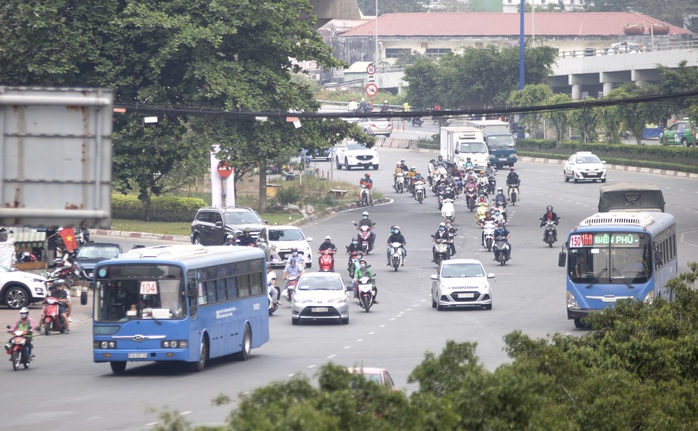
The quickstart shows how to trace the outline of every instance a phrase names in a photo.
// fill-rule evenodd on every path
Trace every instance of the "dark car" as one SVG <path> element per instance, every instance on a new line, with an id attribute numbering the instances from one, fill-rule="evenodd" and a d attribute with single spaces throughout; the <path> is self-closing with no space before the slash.
<path id="1" fill-rule="evenodd" d="M 75 260 L 77 266 L 83 279 L 91 282 L 93 278 L 93 272 L 97 263 L 106 260 L 118 257 L 122 251 L 119 244 L 111 243 L 100 243 L 92 242 L 83 244 L 78 248 Z"/>
<path id="2" fill-rule="evenodd" d="M 199 209 L 191 225 L 191 241 L 193 244 L 210 245 L 221 245 L 225 244 L 225 239 L 228 234 L 236 235 L 242 233 L 246 228 L 250 230 L 251 237 L 257 238 L 261 230 L 266 224 L 255 211 L 250 208 L 245 207 L 223 208 L 206 207 Z"/>

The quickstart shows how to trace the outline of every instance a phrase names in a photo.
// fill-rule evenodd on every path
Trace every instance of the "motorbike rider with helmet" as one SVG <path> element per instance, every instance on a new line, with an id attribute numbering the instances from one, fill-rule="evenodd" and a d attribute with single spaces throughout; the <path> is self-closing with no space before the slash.
<path id="1" fill-rule="evenodd" d="M 390 109 L 390 108 L 389 104 L 387 100 L 384 100 L 383 104 L 381 105 L 380 112 L 384 113 L 389 111 Z"/>
<path id="2" fill-rule="evenodd" d="M 286 280 L 290 277 L 300 276 L 304 270 L 304 266 L 296 259 L 289 259 L 289 260 L 283 271 L 282 280 Z"/>
<path id="3" fill-rule="evenodd" d="M 508 187 L 517 187 L 520 183 L 520 179 L 519 175 L 515 172 L 515 168 L 511 165 L 509 174 L 507 176 L 506 183 Z M 520 192 L 519 195 L 518 199 L 520 202 Z"/>
<path id="4" fill-rule="evenodd" d="M 495 218 L 492 215 L 491 211 L 487 210 L 485 214 L 485 217 L 480 221 L 480 225 L 482 229 L 483 228 L 485 224 L 485 223 L 490 222 L 494 223 L 496 227 L 497 222 Z M 481 236 L 481 243 L 484 247 L 485 233 L 483 229 Z"/>
<path id="5" fill-rule="evenodd" d="M 277 276 L 275 272 L 272 268 L 271 263 L 267 262 L 266 265 L 266 273 L 267 285 L 270 296 L 275 303 L 278 304 L 280 303 L 279 298 L 280 300 L 280 291 L 277 285 Z"/>
<path id="6" fill-rule="evenodd" d="M 406 242 L 405 238 L 401 233 L 399 226 L 396 225 L 391 227 L 391 234 L 387 240 L 387 266 L 391 266 L 391 243 L 397 242 L 401 244 L 400 249 L 403 256 L 402 265 L 403 266 L 405 265 L 407 252 L 405 248 Z"/>
<path id="7" fill-rule="evenodd" d="M 31 361 L 33 356 L 32 353 L 32 341 L 33 335 L 32 330 L 36 327 L 35 323 L 33 319 L 28 317 L 29 315 L 29 309 L 26 307 L 22 307 L 19 312 L 20 317 L 9 330 L 12 333 L 19 330 L 25 331 L 27 333 L 24 336 L 26 340 L 26 344 L 24 346 L 24 354 L 28 361 Z"/>
<path id="8" fill-rule="evenodd" d="M 509 251 L 508 255 L 508 259 L 512 259 L 512 249 L 511 245 L 508 241 L 510 237 L 510 232 L 503 223 L 500 223 L 494 233 L 495 241 L 502 239 L 506 240 L 506 242 Z M 496 260 L 496 254 L 493 260 L 497 261 Z"/>
<path id="9" fill-rule="evenodd" d="M 357 238 L 353 237 L 351 242 L 349 246 L 346 246 L 347 254 L 351 255 L 352 253 L 362 251 L 362 249 Z"/>
<path id="10" fill-rule="evenodd" d="M 452 225 L 452 224 L 451 220 L 445 220 L 445 225 L 446 231 L 450 234 L 451 238 L 451 242 L 449 244 L 452 256 L 456 254 L 455 241 L 456 234 L 456 230 Z"/>
<path id="11" fill-rule="evenodd" d="M 446 230 L 446 226 L 445 222 L 441 222 L 438 228 L 438 229 L 434 235 L 432 235 L 434 242 L 439 239 L 442 239 L 449 240 L 452 238 L 450 233 Z M 432 249 L 433 257 L 433 258 L 432 262 L 436 262 L 436 249 L 435 244 Z"/>
<path id="12" fill-rule="evenodd" d="M 404 159 L 401 159 L 400 162 L 400 166 L 403 172 L 403 173 L 407 174 L 405 173 L 409 172 L 409 168 L 406 164 Z"/>
<path id="13" fill-rule="evenodd" d="M 499 188 L 498 186 L 496 194 L 493 200 L 493 204 L 496 206 L 501 206 L 502 208 L 506 208 L 507 202 L 506 196 L 503 194 L 503 190 L 500 186 Z"/>
<path id="14" fill-rule="evenodd" d="M 376 235 L 372 228 L 374 224 L 369 218 L 369 213 L 365 211 L 362 214 L 362 218 L 359 222 L 357 228 L 359 229 L 363 226 L 368 226 L 370 230 L 369 247 L 369 252 L 373 250 Z"/>
<path id="15" fill-rule="evenodd" d="M 321 243 L 318 249 L 318 264 L 320 264 L 321 252 L 327 250 L 331 250 L 335 252 L 337 251 L 336 247 L 331 241 L 331 236 L 327 235 L 323 243 Z"/>
<path id="16" fill-rule="evenodd" d="M 68 308 L 70 304 L 68 293 L 65 289 L 65 281 L 62 279 L 58 279 L 53 282 L 53 287 L 49 295 L 55 297 L 58 301 L 59 316 L 63 323 L 65 329 L 65 333 L 68 334 L 70 333 L 69 325 L 70 321 L 68 317 L 69 312 Z"/>
<path id="17" fill-rule="evenodd" d="M 256 243 L 256 239 L 251 236 L 251 232 L 249 228 L 245 228 L 241 237 L 238 237 L 237 241 L 238 245 L 243 246 L 248 246 L 255 245 Z"/>
<path id="18" fill-rule="evenodd" d="M 397 190 L 396 184 L 397 180 L 397 176 L 400 174 L 403 174 L 402 166 L 400 162 L 397 162 L 396 167 L 393 174 L 394 182 L 393 188 Z"/>
<path id="19" fill-rule="evenodd" d="M 358 286 L 358 281 L 363 277 L 368 277 L 372 285 L 373 301 L 374 304 L 378 304 L 377 297 L 377 289 L 374 276 L 372 272 L 368 266 L 366 260 L 362 258 L 360 261 L 360 267 L 355 270 L 354 277 L 354 283 L 355 297 L 358 298 L 359 297 Z"/>
<path id="20" fill-rule="evenodd" d="M 370 173 L 366 172 L 364 176 L 360 181 L 360 186 L 365 186 L 367 191 L 368 191 L 368 197 L 369 203 L 372 207 L 373 205 L 372 191 L 373 183 Z"/>
<path id="21" fill-rule="evenodd" d="M 232 234 L 228 234 L 227 236 L 226 234 L 226 241 L 224 245 L 227 246 L 235 246 L 239 245 L 235 242 L 235 238 Z"/>
<path id="22" fill-rule="evenodd" d="M 553 210 L 552 204 L 546 207 L 546 212 L 543 216 L 541 220 L 540 227 L 543 227 L 547 221 L 553 221 L 557 227 L 559 220 L 557 214 Z M 557 241 L 557 231 L 555 228 L 554 233 L 554 240 Z M 543 238 L 545 241 L 545 232 Z"/>

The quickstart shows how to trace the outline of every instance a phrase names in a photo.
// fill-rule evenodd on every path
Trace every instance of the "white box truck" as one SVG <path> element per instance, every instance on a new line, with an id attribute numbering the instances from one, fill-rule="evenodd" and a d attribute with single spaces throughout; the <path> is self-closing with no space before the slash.
<path id="1" fill-rule="evenodd" d="M 485 169 L 489 160 L 489 155 L 488 148 L 485 142 L 484 135 L 482 131 L 476 128 L 470 127 L 442 127 L 440 130 L 440 153 L 443 158 L 450 162 L 456 163 L 459 168 L 463 169 L 468 158 L 470 159 L 476 170 Z"/>

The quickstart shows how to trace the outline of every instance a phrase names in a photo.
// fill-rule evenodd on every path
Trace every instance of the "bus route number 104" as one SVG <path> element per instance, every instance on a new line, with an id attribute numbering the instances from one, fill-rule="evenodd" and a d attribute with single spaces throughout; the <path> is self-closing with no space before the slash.
<path id="1" fill-rule="evenodd" d="M 140 294 L 143 295 L 154 295 L 158 294 L 157 282 L 155 281 L 142 281 L 140 284 Z"/>

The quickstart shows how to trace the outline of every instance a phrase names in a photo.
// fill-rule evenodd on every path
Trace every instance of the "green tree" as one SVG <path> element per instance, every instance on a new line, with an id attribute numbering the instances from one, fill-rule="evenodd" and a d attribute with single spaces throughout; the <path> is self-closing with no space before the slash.
<path id="1" fill-rule="evenodd" d="M 602 110 L 599 108 L 588 107 L 584 102 L 594 100 L 592 97 L 578 102 L 581 106 L 579 108 L 569 111 L 569 121 L 571 126 L 578 129 L 583 142 L 586 143 L 595 142 L 598 138 L 599 123 Z"/>
<path id="2" fill-rule="evenodd" d="M 552 124 L 555 131 L 557 145 L 560 144 L 567 134 L 570 123 L 570 113 L 566 110 L 555 109 L 543 113 L 542 117 L 550 121 Z M 569 95 L 562 93 L 558 93 L 545 100 L 545 104 L 551 106 L 568 103 L 572 101 L 571 97 Z"/>
<path id="3" fill-rule="evenodd" d="M 698 69 L 694 67 L 688 67 L 685 60 L 679 63 L 677 68 L 669 68 L 662 65 L 657 66 L 660 78 L 660 88 L 663 93 L 672 93 L 694 89 L 698 89 Z M 693 118 L 698 118 L 698 98 L 679 98 L 666 103 L 671 113 L 678 116 L 689 115 Z"/>
<path id="4" fill-rule="evenodd" d="M 404 80 L 410 84 L 406 96 L 406 101 L 415 109 L 432 108 L 439 100 L 439 95 L 436 89 L 437 87 L 439 66 L 432 60 L 426 57 L 418 59 L 413 65 L 405 68 Z"/>
<path id="5" fill-rule="evenodd" d="M 666 104 L 659 102 L 647 102 L 643 103 L 631 102 L 625 102 L 619 104 L 613 108 L 621 120 L 622 130 L 628 130 L 634 135 L 637 145 L 641 145 L 642 137 L 646 124 L 651 123 L 661 124 L 661 118 L 666 117 Z M 613 90 L 608 94 L 607 98 L 612 99 L 629 99 L 644 96 L 658 94 L 660 88 L 656 85 L 645 83 L 638 85 L 634 83 L 627 83 Z"/>
<path id="6" fill-rule="evenodd" d="M 542 106 L 546 100 L 550 99 L 553 95 L 552 91 L 547 84 L 530 84 L 525 86 L 522 90 L 516 90 L 511 92 L 507 100 L 507 104 L 517 107 L 536 106 Z M 523 123 L 527 132 L 534 138 L 535 132 L 540 124 L 542 117 L 541 112 L 533 112 L 524 114 L 521 121 Z"/>

